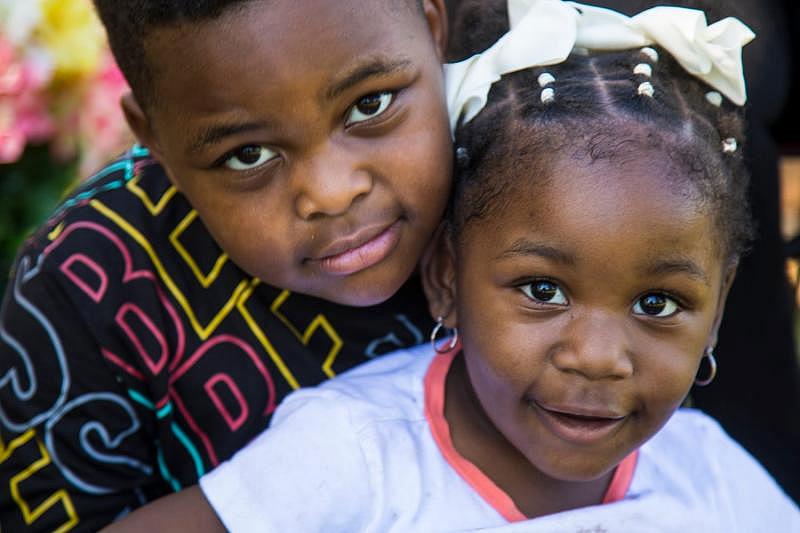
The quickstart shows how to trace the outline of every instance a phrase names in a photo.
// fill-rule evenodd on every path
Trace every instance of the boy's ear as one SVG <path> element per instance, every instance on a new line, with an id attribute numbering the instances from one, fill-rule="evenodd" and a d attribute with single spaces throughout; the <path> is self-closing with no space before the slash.
<path id="1" fill-rule="evenodd" d="M 712 328 L 709 335 L 707 346 L 712 348 L 716 346 L 718 338 L 718 332 L 724 312 L 727 297 L 735 277 L 738 265 L 738 261 L 728 267 L 725 273 L 721 290 L 717 303 L 716 312 Z"/>
<path id="2" fill-rule="evenodd" d="M 147 147 L 155 159 L 160 160 L 161 151 L 157 139 L 155 132 L 149 119 L 131 91 L 122 95 L 120 103 L 125 118 L 131 130 L 142 145 Z"/>
<path id="3" fill-rule="evenodd" d="M 443 223 L 437 231 L 421 261 L 421 274 L 423 286 L 428 302 L 430 314 L 435 319 L 441 316 L 444 320 L 444 326 L 451 328 L 456 327 L 459 322 L 455 308 L 456 287 L 455 280 L 455 258 L 450 233 Z"/>
<path id="4" fill-rule="evenodd" d="M 445 0 L 423 0 L 423 10 L 441 62 L 444 62 L 445 54 L 447 49 L 448 37 L 448 21 L 447 10 L 445 4 Z"/>

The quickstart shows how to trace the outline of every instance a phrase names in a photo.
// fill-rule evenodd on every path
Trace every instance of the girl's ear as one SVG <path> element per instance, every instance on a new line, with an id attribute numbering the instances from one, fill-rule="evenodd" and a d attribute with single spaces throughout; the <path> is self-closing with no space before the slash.
<path id="1" fill-rule="evenodd" d="M 455 307 L 456 288 L 455 277 L 455 257 L 450 232 L 443 223 L 437 231 L 421 261 L 421 271 L 423 287 L 428 300 L 429 310 L 434 319 L 440 317 L 444 318 L 444 325 L 450 328 L 457 327 L 457 313 Z"/>
<path id="2" fill-rule="evenodd" d="M 423 0 L 423 11 L 428 23 L 428 26 L 435 43 L 439 57 L 441 62 L 444 62 L 445 52 L 447 48 L 448 36 L 448 20 L 445 0 Z"/>
<path id="3" fill-rule="evenodd" d="M 716 312 L 712 328 L 706 346 L 712 348 L 716 346 L 718 337 L 718 332 L 724 312 L 726 300 L 735 277 L 738 265 L 738 261 L 727 268 L 725 275 L 719 297 L 717 303 Z"/>
<path id="4" fill-rule="evenodd" d="M 127 123 L 139 142 L 139 143 L 148 148 L 153 157 L 157 160 L 161 161 L 161 150 L 155 132 L 149 119 L 131 91 L 127 92 L 121 98 L 120 104 Z"/>

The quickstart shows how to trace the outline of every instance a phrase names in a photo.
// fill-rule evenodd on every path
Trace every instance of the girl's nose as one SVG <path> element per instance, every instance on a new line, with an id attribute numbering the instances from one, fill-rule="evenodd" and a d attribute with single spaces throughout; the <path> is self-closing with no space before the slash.
<path id="1" fill-rule="evenodd" d="M 373 178 L 369 171 L 360 167 L 358 158 L 340 148 L 329 146 L 327 148 L 305 158 L 305 160 L 294 165 L 291 178 L 295 194 L 296 209 L 299 216 L 306 221 L 318 216 L 336 216 L 346 213 L 357 199 L 368 194 L 373 187 Z"/>
<path id="2" fill-rule="evenodd" d="M 563 341 L 552 355 L 552 362 L 561 371 L 579 374 L 590 380 L 623 379 L 630 377 L 633 373 L 634 367 L 628 338 L 622 318 L 616 317 L 613 313 L 601 312 L 592 312 L 582 316 L 575 316 L 567 327 Z"/>

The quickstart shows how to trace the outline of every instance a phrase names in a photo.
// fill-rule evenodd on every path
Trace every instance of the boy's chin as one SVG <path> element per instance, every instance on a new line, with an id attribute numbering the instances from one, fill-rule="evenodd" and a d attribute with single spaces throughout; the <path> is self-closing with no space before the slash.
<path id="1" fill-rule="evenodd" d="M 341 305 L 356 307 L 367 307 L 382 304 L 393 296 L 401 287 L 402 283 L 395 284 L 369 285 L 360 286 L 358 283 L 351 287 L 344 287 L 338 290 L 326 291 L 318 297 L 328 300 Z"/>
<path id="2" fill-rule="evenodd" d="M 354 307 L 367 307 L 381 304 L 393 297 L 405 283 L 407 276 L 401 277 L 392 276 L 391 279 L 383 279 L 379 276 L 367 275 L 363 272 L 342 278 L 339 282 L 334 281 L 323 286 L 299 288 L 293 292 L 300 293 L 330 301 L 337 304 Z"/>

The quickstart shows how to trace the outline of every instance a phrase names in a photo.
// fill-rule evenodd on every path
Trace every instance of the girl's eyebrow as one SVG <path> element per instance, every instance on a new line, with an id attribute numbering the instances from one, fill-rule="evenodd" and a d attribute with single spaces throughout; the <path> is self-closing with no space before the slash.
<path id="1" fill-rule="evenodd" d="M 388 58 L 381 56 L 368 58 L 346 71 L 335 79 L 328 89 L 324 92 L 326 100 L 333 100 L 342 93 L 366 79 L 377 76 L 382 77 L 388 76 L 398 71 L 406 69 L 412 65 L 412 60 L 405 58 Z"/>
<path id="2" fill-rule="evenodd" d="M 535 242 L 522 238 L 514 242 L 509 248 L 494 258 L 499 261 L 522 256 L 533 256 L 540 257 L 568 266 L 573 266 L 577 264 L 576 256 L 559 248 L 546 244 Z M 656 276 L 674 274 L 685 274 L 707 285 L 710 284 L 709 277 L 705 271 L 693 261 L 687 258 L 656 260 L 644 266 L 643 273 L 649 276 Z"/>
<path id="3" fill-rule="evenodd" d="M 535 256 L 542 257 L 561 264 L 573 266 L 577 263 L 574 255 L 568 252 L 547 244 L 538 243 L 522 238 L 514 242 L 510 247 L 495 258 L 497 260 L 503 260 L 521 256 Z"/>
<path id="4" fill-rule="evenodd" d="M 675 260 L 661 260 L 655 261 L 646 267 L 645 272 L 651 276 L 656 276 L 674 274 L 685 274 L 707 285 L 710 285 L 709 277 L 704 270 L 693 261 L 689 259 L 677 259 Z"/>

